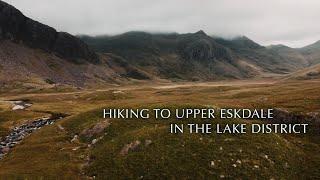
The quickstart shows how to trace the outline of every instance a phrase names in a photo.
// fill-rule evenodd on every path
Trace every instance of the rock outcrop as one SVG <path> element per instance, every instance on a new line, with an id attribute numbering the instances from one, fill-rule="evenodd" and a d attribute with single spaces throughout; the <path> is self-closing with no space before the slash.
<path id="1" fill-rule="evenodd" d="M 0 39 L 8 39 L 18 43 L 22 42 L 26 45 L 33 48 L 38 48 L 46 51 L 51 52 L 62 58 L 70 60 L 73 62 L 81 62 L 80 59 L 87 61 L 91 63 L 98 63 L 99 61 L 97 54 L 82 41 L 74 36 L 64 32 L 58 32 L 53 28 L 33 20 L 25 16 L 18 10 L 12 6 L 0 0 Z"/>
<path id="2" fill-rule="evenodd" d="M 232 55 L 227 49 L 220 45 L 215 42 L 212 38 L 207 35 L 201 30 L 193 34 L 187 34 L 180 38 L 179 47 L 179 51 L 181 55 L 184 59 L 191 60 L 206 62 L 214 61 L 215 60 L 219 60 L 232 61 Z"/>

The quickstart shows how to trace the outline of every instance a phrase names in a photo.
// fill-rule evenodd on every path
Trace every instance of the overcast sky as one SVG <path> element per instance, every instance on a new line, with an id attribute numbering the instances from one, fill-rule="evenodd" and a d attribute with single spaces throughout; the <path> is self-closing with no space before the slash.
<path id="1" fill-rule="evenodd" d="M 100 35 L 105 34 L 118 34 L 128 31 L 137 30 L 153 32 L 176 32 L 180 33 L 195 32 L 201 29 L 205 31 L 207 34 L 228 37 L 232 37 L 238 35 L 244 35 L 263 45 L 277 44 L 281 43 L 293 47 L 300 47 L 314 42 L 320 39 L 320 0 L 4 0 L 20 10 L 27 16 L 53 27 L 60 31 L 65 31 L 74 34 Z"/>

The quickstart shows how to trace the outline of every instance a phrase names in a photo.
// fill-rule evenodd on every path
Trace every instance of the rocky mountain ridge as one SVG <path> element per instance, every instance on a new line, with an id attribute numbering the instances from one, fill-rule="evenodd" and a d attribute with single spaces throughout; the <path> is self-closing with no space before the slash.
<path id="1" fill-rule="evenodd" d="M 84 60 L 93 63 L 98 63 L 99 61 L 98 55 L 90 48 L 86 44 L 76 37 L 64 32 L 58 32 L 53 28 L 33 20 L 25 16 L 18 10 L 12 6 L 0 0 L 0 39 L 6 39 L 11 40 L 18 43 L 23 43 L 33 48 L 38 48 L 44 50 L 48 52 L 52 52 L 58 56 L 75 62 L 82 62 L 79 60 Z"/>
<path id="2" fill-rule="evenodd" d="M 241 79 L 245 78 L 284 75 L 306 68 L 312 64 L 312 59 L 307 57 L 296 49 L 283 46 L 279 46 L 265 47 L 244 36 L 231 39 L 226 39 L 207 35 L 204 31 L 200 31 L 193 33 L 182 34 L 174 33 L 151 33 L 134 31 L 114 36 L 98 36 L 94 37 L 86 36 L 80 36 L 81 39 L 92 47 L 98 52 L 103 53 L 111 53 L 120 56 L 130 64 L 134 65 L 154 75 L 167 79 L 198 80 L 216 80 L 233 78 L 234 79 Z"/>
<path id="3" fill-rule="evenodd" d="M 5 86 L 15 83 L 22 84 L 31 83 L 55 85 L 56 84 L 65 84 L 79 87 L 114 84 L 135 80 L 194 81 L 212 81 L 228 79 L 240 79 L 285 76 L 320 62 L 320 48 L 315 44 L 307 48 L 296 49 L 280 45 L 278 46 L 265 47 L 244 36 L 231 39 L 225 39 L 209 35 L 201 30 L 197 32 L 184 34 L 172 33 L 151 33 L 134 31 L 114 36 L 74 36 L 64 32 L 58 32 L 53 28 L 33 20 L 23 15 L 19 10 L 0 0 L 0 85 Z"/>

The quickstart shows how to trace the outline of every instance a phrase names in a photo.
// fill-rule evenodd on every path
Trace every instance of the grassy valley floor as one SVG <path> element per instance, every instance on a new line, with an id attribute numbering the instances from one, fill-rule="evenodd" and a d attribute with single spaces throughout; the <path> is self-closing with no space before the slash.
<path id="1" fill-rule="evenodd" d="M 13 111 L 8 103 L 0 101 L 0 128 L 2 137 L 12 128 L 26 121 L 47 115 L 49 113 L 62 113 L 70 115 L 52 125 L 40 129 L 33 133 L 12 149 L 0 162 L 0 177 L 6 179 L 58 179 L 86 179 L 94 177 L 98 179 L 149 179 L 204 179 L 208 178 L 269 179 L 315 179 L 320 178 L 320 137 L 319 128 L 316 123 L 312 124 L 313 131 L 302 135 L 258 134 L 244 134 L 240 135 L 224 134 L 169 134 L 169 125 L 175 119 L 163 120 L 152 119 L 146 120 L 102 119 L 102 108 L 156 108 L 167 107 L 172 109 L 188 107 L 245 108 L 281 108 L 293 113 L 317 116 L 320 112 L 320 80 L 278 81 L 271 80 L 255 81 L 229 81 L 206 83 L 195 83 L 144 85 L 131 86 L 93 90 L 67 90 L 49 91 L 11 92 L 1 93 L 0 100 L 23 99 L 33 103 L 31 107 L 24 110 Z M 182 121 L 185 123 L 190 122 L 220 124 L 245 123 L 249 124 L 253 121 L 235 119 L 231 120 L 216 120 L 205 121 L 196 119 Z"/>

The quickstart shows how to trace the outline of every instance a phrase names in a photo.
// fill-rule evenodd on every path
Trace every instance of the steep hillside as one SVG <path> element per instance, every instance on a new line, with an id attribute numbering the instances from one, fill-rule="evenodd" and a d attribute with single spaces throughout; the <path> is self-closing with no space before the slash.
<path id="1" fill-rule="evenodd" d="M 297 49 L 302 55 L 306 57 L 306 58 L 310 63 L 314 65 L 320 63 L 320 41 L 318 41 L 312 44 L 299 49 Z"/>
<path id="2" fill-rule="evenodd" d="M 235 55 L 231 50 L 218 43 L 211 37 L 201 31 L 195 33 L 181 34 L 171 33 L 173 34 L 153 34 L 142 32 L 130 32 L 115 36 L 104 36 L 96 37 L 82 36 L 81 38 L 97 51 L 102 52 L 114 53 L 124 58 L 128 62 L 150 73 L 163 78 L 193 80 L 211 80 L 231 78 L 246 78 L 251 77 L 257 74 L 256 70 L 249 66 L 242 64 L 238 59 L 234 57 Z"/>
<path id="3" fill-rule="evenodd" d="M 80 87 L 106 85 L 123 83 L 131 78 L 138 79 L 149 79 L 149 76 L 145 73 L 128 64 L 116 56 L 105 54 L 101 54 L 99 57 L 100 61 L 99 64 L 93 64 L 88 62 L 84 62 L 80 64 L 76 64 L 39 49 L 35 49 L 22 45 L 14 43 L 8 40 L 0 41 L 0 78 L 1 88 L 10 87 L 48 87 L 60 84 L 75 86 Z"/>
<path id="4" fill-rule="evenodd" d="M 300 52 L 292 48 L 279 46 L 265 47 L 258 44 L 246 37 L 240 37 L 229 40 L 217 37 L 212 37 L 201 31 L 195 33 L 181 34 L 174 33 L 168 34 L 154 34 L 143 32 L 130 32 L 115 36 L 99 36 L 95 37 L 83 36 L 80 37 L 98 52 L 106 52 L 116 54 L 124 58 L 128 62 L 150 73 L 163 78 L 193 80 L 211 80 L 231 78 L 247 78 L 259 76 L 288 74 L 306 67 L 310 64 Z"/>
<path id="5" fill-rule="evenodd" d="M 68 59 L 74 62 L 81 62 L 84 60 L 93 63 L 98 63 L 99 59 L 96 53 L 92 50 L 84 43 L 79 39 L 67 33 L 63 32 L 58 32 L 53 28 L 33 20 L 25 16 L 18 10 L 12 6 L 0 0 L 0 39 L 6 39 L 11 40 L 17 43 L 21 42 L 33 48 L 38 48 L 46 51 L 51 52 L 62 58 Z"/>
<path id="6" fill-rule="evenodd" d="M 320 48 L 320 40 L 312 44 L 306 46 L 302 48 L 299 49 L 304 50 L 319 50 Z"/>
<path id="7" fill-rule="evenodd" d="M 124 83 L 131 79 L 136 79 L 141 80 L 150 79 L 149 75 L 141 71 L 127 63 L 119 57 L 109 54 L 97 54 L 83 41 L 76 37 L 64 32 L 58 32 L 53 28 L 35 21 L 26 17 L 18 10 L 12 6 L 0 0 L 0 86 L 0 90 L 6 88 L 33 88 L 37 87 L 41 88 L 48 87 L 52 87 L 60 84 L 80 87 L 106 85 Z"/>
<path id="8" fill-rule="evenodd" d="M 228 40 L 222 38 L 208 36 L 203 30 L 195 33 L 179 34 L 175 33 L 161 34 L 154 34 L 143 32 L 130 32 L 114 36 L 99 36 L 95 37 L 85 36 L 76 37 L 64 32 L 58 32 L 53 28 L 33 20 L 23 15 L 20 11 L 4 2 L 0 1 L 0 51 L 1 55 L 0 64 L 0 79 L 3 84 L 21 83 L 56 84 L 67 84 L 75 86 L 84 86 L 98 84 L 120 83 L 132 79 L 142 80 L 161 79 L 195 81 L 207 81 L 229 79 L 240 79 L 258 77 L 275 76 L 288 74 L 320 62 L 319 42 L 301 49 L 294 49 L 280 45 L 267 47 L 262 46 L 244 36 Z"/>
<path id="9" fill-rule="evenodd" d="M 296 49 L 292 48 L 282 45 L 273 45 L 275 46 L 271 46 L 267 47 L 269 51 L 278 54 L 283 61 L 283 63 L 286 63 L 296 68 L 297 69 L 303 68 L 308 66 L 311 64 L 309 60 L 302 54 L 298 51 Z"/>
<path id="10" fill-rule="evenodd" d="M 301 79 L 305 80 L 314 79 L 320 79 L 320 65 L 319 63 L 310 67 L 308 67 L 293 73 L 288 76 L 288 79 L 297 79 L 301 80 Z"/>
<path id="11" fill-rule="evenodd" d="M 279 45 L 274 46 L 264 47 L 258 44 L 246 37 L 239 37 L 231 40 L 227 40 L 220 38 L 216 38 L 216 41 L 225 46 L 228 47 L 234 51 L 238 58 L 248 63 L 253 64 L 258 67 L 264 72 L 274 73 L 281 74 L 286 74 L 308 66 L 309 63 L 304 58 L 299 52 L 294 49 L 285 46 Z"/>

